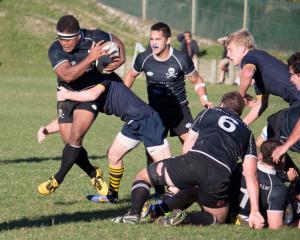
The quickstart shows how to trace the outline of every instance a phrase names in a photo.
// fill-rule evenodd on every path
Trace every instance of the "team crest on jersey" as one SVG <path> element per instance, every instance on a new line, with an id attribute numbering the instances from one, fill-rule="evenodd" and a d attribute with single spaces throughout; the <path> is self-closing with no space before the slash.
<path id="1" fill-rule="evenodd" d="M 192 124 L 190 123 L 188 123 L 184 126 L 189 129 L 190 127 L 191 129 Z"/>
<path id="2" fill-rule="evenodd" d="M 58 118 L 63 119 L 64 118 L 64 114 L 62 110 L 63 109 L 58 109 Z"/>
<path id="3" fill-rule="evenodd" d="M 92 109 L 96 111 L 97 110 L 97 106 L 94 104 L 91 105 Z"/>
<path id="4" fill-rule="evenodd" d="M 72 66 L 76 64 L 76 61 L 71 61 L 71 64 Z"/>
<path id="5" fill-rule="evenodd" d="M 179 73 L 175 73 L 175 69 L 173 68 L 169 68 L 168 71 L 168 73 L 166 73 L 167 78 L 173 77 L 177 77 L 177 74 Z"/>
<path id="6" fill-rule="evenodd" d="M 154 75 L 153 72 L 149 71 L 145 73 L 148 75 L 146 76 L 153 76 Z"/>

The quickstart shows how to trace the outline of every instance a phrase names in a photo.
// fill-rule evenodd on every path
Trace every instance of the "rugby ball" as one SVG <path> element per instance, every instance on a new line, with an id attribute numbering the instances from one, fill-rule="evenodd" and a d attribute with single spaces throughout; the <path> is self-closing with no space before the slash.
<path id="1" fill-rule="evenodd" d="M 105 43 L 104 44 L 104 45 L 102 49 L 106 51 L 107 51 L 108 55 L 111 57 L 118 57 L 119 55 L 119 49 L 118 45 L 115 42 L 109 41 Z"/>
<path id="2" fill-rule="evenodd" d="M 107 51 L 108 55 L 103 56 L 98 59 L 95 63 L 96 67 L 100 73 L 101 72 L 102 72 L 105 67 L 109 64 L 113 62 L 113 59 L 111 58 L 118 57 L 119 55 L 119 48 L 116 43 L 112 42 L 113 41 L 109 41 L 105 43 L 104 42 L 103 50 Z"/>

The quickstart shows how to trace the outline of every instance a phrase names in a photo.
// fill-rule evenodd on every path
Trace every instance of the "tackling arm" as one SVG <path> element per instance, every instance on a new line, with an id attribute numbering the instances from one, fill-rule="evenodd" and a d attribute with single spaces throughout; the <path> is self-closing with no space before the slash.
<path id="1" fill-rule="evenodd" d="M 191 82 L 194 86 L 194 88 L 200 100 L 201 104 L 205 107 L 213 107 L 213 103 L 209 101 L 208 101 L 206 88 L 205 85 L 204 81 L 200 75 L 199 74 L 197 70 L 196 70 L 190 75 L 186 77 L 191 81 Z"/>
<path id="2" fill-rule="evenodd" d="M 105 90 L 105 87 L 101 84 L 99 84 L 94 87 L 80 92 L 76 92 L 67 90 L 64 88 L 60 88 L 60 91 L 57 92 L 57 99 L 58 101 L 62 101 L 69 100 L 82 102 L 93 101 L 97 99 Z"/>

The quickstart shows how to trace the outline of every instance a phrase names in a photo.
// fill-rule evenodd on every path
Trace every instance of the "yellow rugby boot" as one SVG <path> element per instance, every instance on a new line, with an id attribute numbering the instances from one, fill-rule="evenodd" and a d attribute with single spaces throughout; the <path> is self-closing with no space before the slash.
<path id="1" fill-rule="evenodd" d="M 57 181 L 54 177 L 50 177 L 50 179 L 49 180 L 42 183 L 37 187 L 37 190 L 40 194 L 45 195 L 49 195 L 55 191 L 58 187 L 59 185 Z"/>

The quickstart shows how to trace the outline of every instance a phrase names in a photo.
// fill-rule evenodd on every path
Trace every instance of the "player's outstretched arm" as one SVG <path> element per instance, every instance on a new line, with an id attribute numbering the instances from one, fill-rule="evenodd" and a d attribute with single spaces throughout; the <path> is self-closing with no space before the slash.
<path id="1" fill-rule="evenodd" d="M 277 163 L 280 161 L 280 157 L 288 151 L 290 147 L 292 147 L 296 142 L 300 140 L 300 119 L 299 119 L 296 124 L 292 131 L 292 132 L 288 138 L 288 140 L 282 145 L 277 147 L 273 152 L 272 156 L 273 160 Z"/>
<path id="2" fill-rule="evenodd" d="M 248 125 L 249 125 L 255 121 L 266 109 L 268 107 L 268 103 L 269 95 L 267 94 L 263 94 L 265 95 L 258 95 L 256 96 L 256 100 L 255 102 L 251 101 L 252 102 L 248 104 L 248 102 L 245 98 L 245 101 L 247 101 L 247 105 L 251 107 L 251 109 L 249 113 L 244 117 L 243 121 Z"/>
<path id="3" fill-rule="evenodd" d="M 247 190 L 249 196 L 250 202 L 250 206 L 251 208 L 249 218 L 249 226 L 256 229 L 262 229 L 264 226 L 264 221 L 265 221 L 263 217 L 259 211 L 259 189 L 258 182 L 256 174 L 257 161 L 255 157 L 251 156 L 246 156 L 243 163 L 243 172 L 245 177 Z"/>
<path id="4" fill-rule="evenodd" d="M 208 100 L 207 93 L 204 81 L 200 75 L 199 74 L 197 70 L 196 70 L 190 75 L 186 77 L 191 81 L 191 82 L 194 86 L 194 88 L 200 100 L 201 104 L 205 107 L 213 107 L 213 103 L 209 101 Z"/>
<path id="5" fill-rule="evenodd" d="M 59 128 L 58 119 L 56 118 L 53 120 L 45 126 L 40 127 L 37 134 L 38 141 L 39 143 L 43 143 L 47 136 L 47 135 L 59 132 Z"/>
<path id="6" fill-rule="evenodd" d="M 70 91 L 62 87 L 60 87 L 60 89 L 57 93 L 57 100 L 60 101 L 64 101 L 69 100 L 82 102 L 93 101 L 97 99 L 105 90 L 105 86 L 101 84 L 99 84 L 94 87 L 80 92 L 78 92 Z"/>
<path id="7" fill-rule="evenodd" d="M 132 67 L 127 74 L 125 76 L 123 81 L 125 85 L 129 88 L 131 88 L 134 83 L 134 82 L 136 78 L 139 74 L 140 73 L 136 72 Z"/>

